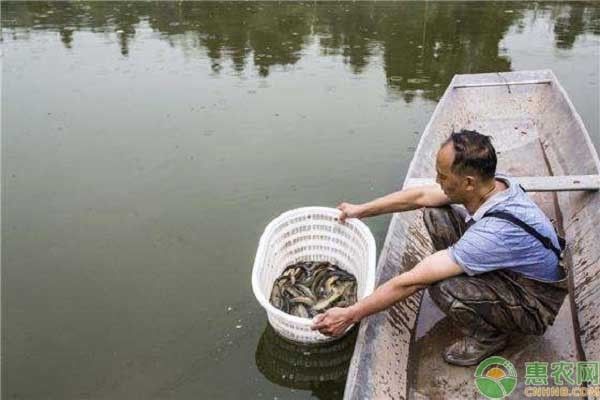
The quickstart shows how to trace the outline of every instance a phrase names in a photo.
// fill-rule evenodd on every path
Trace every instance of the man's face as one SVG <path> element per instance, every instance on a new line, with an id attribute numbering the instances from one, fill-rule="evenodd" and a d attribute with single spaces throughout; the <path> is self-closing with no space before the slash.
<path id="1" fill-rule="evenodd" d="M 454 150 L 452 144 L 446 144 L 438 152 L 436 160 L 436 173 L 437 171 L 436 181 L 441 187 L 444 192 L 452 202 L 458 203 L 462 203 L 468 190 L 468 179 L 461 175 L 455 173 L 450 169 L 454 160 Z"/>

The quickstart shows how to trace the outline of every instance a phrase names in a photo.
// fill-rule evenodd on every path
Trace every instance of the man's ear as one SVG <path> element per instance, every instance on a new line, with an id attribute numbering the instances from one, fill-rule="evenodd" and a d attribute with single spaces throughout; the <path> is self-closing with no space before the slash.
<path id="1" fill-rule="evenodd" d="M 475 189 L 476 178 L 473 176 L 467 175 L 463 177 L 463 181 L 465 190 L 472 191 Z"/>

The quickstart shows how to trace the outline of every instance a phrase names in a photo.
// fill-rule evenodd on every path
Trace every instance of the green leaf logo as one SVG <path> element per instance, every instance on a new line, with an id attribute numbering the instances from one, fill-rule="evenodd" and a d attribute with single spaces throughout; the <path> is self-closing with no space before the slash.
<path id="1" fill-rule="evenodd" d="M 491 400 L 502 399 L 510 395 L 515 389 L 517 382 L 517 375 L 516 370 L 511 362 L 499 356 L 493 356 L 482 361 L 477 368 L 475 372 L 475 385 L 481 394 Z"/>

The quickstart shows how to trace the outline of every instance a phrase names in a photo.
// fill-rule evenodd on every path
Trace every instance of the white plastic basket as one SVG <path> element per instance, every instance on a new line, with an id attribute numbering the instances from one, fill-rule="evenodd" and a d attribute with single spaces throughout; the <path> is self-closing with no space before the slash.
<path id="1" fill-rule="evenodd" d="M 376 260 L 376 250 L 375 241 L 368 227 L 358 219 L 347 219 L 343 225 L 335 219 L 341 211 L 333 208 L 317 207 L 304 207 L 285 212 L 269 223 L 260 239 L 252 274 L 252 288 L 257 299 L 266 311 L 270 324 L 282 336 L 293 341 L 305 343 L 320 343 L 334 339 L 311 330 L 312 320 L 290 315 L 274 307 L 268 300 L 275 280 L 287 266 L 300 261 L 328 261 L 353 274 L 357 280 L 357 299 L 363 298 L 374 291 Z"/>

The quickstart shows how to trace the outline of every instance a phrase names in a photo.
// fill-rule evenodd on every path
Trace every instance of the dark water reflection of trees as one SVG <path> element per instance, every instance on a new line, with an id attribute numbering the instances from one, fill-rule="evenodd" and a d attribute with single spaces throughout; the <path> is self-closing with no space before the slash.
<path id="1" fill-rule="evenodd" d="M 109 33 L 116 32 L 122 55 L 129 56 L 129 44 L 143 22 L 173 46 L 202 48 L 211 60 L 213 72 L 219 73 L 224 63 L 230 60 L 235 71 L 240 72 L 252 67 L 262 76 L 267 76 L 273 67 L 294 64 L 300 60 L 306 47 L 317 41 L 322 55 L 339 55 L 355 74 L 361 74 L 377 55 L 381 55 L 389 87 L 402 95 L 409 102 L 418 90 L 427 98 L 437 100 L 455 73 L 502 71 L 511 70 L 511 60 L 499 52 L 499 43 L 511 26 L 524 27 L 525 12 L 534 17 L 549 17 L 552 22 L 556 48 L 571 49 L 579 35 L 588 32 L 600 35 L 600 5 L 592 3 L 569 3 L 485 2 L 477 3 L 395 2 L 391 3 L 257 2 L 68 2 L 2 2 L 2 36 L 9 35 L 18 40 L 32 30 L 57 30 L 65 47 L 76 49 L 73 33 L 79 30 Z"/>

